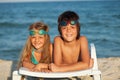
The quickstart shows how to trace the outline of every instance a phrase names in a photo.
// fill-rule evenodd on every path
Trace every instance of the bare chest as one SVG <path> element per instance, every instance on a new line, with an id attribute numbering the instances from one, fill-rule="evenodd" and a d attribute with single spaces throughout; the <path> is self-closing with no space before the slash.
<path id="1" fill-rule="evenodd" d="M 78 44 L 77 46 L 71 47 L 66 47 L 62 48 L 62 55 L 63 59 L 62 59 L 64 63 L 70 64 L 78 62 L 78 60 L 80 53 L 80 46 Z"/>

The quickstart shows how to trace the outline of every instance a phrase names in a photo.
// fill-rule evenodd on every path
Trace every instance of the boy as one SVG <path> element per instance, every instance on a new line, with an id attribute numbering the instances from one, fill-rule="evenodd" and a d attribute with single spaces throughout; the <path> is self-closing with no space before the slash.
<path id="1" fill-rule="evenodd" d="M 74 71 L 87 69 L 93 66 L 91 65 L 93 64 L 90 59 L 88 44 L 87 38 L 84 36 L 80 36 L 80 24 L 78 20 L 79 20 L 79 17 L 75 12 L 71 11 L 67 11 L 63 13 L 58 17 L 58 28 L 60 35 L 60 36 L 55 37 L 54 42 L 54 64 L 50 64 L 52 65 L 50 66 L 52 71 L 55 72 L 63 72 Z"/>

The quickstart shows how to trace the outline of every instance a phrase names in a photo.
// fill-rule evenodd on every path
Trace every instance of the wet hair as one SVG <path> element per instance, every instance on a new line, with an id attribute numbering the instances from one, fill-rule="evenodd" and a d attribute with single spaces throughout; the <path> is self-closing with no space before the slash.
<path id="1" fill-rule="evenodd" d="M 78 20 L 79 20 L 79 17 L 75 12 L 71 11 L 66 11 L 62 13 L 58 18 L 58 30 L 61 36 L 62 34 L 61 29 L 60 22 L 65 21 L 70 22 L 68 21 L 77 20 L 77 25 L 76 23 L 77 27 L 77 35 L 76 39 L 79 39 L 80 33 L 80 24 Z"/>

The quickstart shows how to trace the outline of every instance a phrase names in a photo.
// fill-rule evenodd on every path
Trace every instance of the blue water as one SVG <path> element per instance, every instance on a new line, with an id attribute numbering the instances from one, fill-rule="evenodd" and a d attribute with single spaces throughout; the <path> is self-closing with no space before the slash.
<path id="1" fill-rule="evenodd" d="M 57 19 L 59 15 L 63 12 L 67 10 L 71 10 L 77 12 L 80 17 L 81 29 L 81 35 L 83 35 L 87 36 L 89 43 L 94 43 L 96 47 L 97 51 L 97 56 L 100 57 L 115 57 L 119 56 L 120 58 L 120 1 L 73 1 L 71 2 L 44 2 L 24 3 L 0 3 L 0 59 L 11 60 L 16 60 L 19 58 L 20 52 L 22 49 L 22 48 L 24 45 L 28 35 L 28 29 L 29 25 L 35 22 L 39 21 L 43 21 L 43 22 L 48 24 L 50 28 L 50 32 L 49 33 L 51 37 L 51 42 L 53 42 L 53 38 L 57 35 L 59 34 L 57 30 Z"/>

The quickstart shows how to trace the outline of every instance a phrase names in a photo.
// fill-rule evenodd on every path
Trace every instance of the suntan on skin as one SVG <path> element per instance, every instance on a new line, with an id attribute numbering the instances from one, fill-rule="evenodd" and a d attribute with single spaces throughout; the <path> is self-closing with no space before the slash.
<path id="1" fill-rule="evenodd" d="M 23 67 L 27 68 L 31 71 L 44 72 L 50 72 L 49 68 L 48 70 L 49 65 L 52 61 L 52 44 L 50 42 L 50 38 L 47 32 L 48 32 L 48 26 L 45 24 L 41 22 L 39 22 L 32 24 L 29 28 L 29 32 L 30 36 L 29 34 L 25 47 L 23 48 L 22 55 L 20 60 L 19 67 Z"/>
<path id="2" fill-rule="evenodd" d="M 86 37 L 84 36 L 80 36 L 79 34 L 80 26 L 78 20 L 79 18 L 76 13 L 70 11 L 66 11 L 68 12 L 65 12 L 59 16 L 58 21 L 58 29 L 60 33 L 60 36 L 56 36 L 54 40 L 54 62 L 55 63 L 51 64 L 51 70 L 54 72 L 61 72 L 74 71 L 87 69 L 92 67 L 93 63 L 93 60 L 91 59 L 90 58 L 88 45 L 88 41 Z M 70 15 L 67 15 L 68 14 Z"/>

